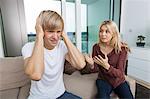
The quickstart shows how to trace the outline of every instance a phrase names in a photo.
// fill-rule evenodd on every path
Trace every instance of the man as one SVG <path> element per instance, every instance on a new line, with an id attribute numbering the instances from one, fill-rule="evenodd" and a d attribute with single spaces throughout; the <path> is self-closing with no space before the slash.
<path id="1" fill-rule="evenodd" d="M 50 10 L 46 10 L 41 12 L 36 21 L 36 27 L 35 25 L 36 33 L 36 38 L 35 42 L 28 43 L 23 46 L 22 50 L 22 54 L 24 58 L 25 73 L 32 79 L 31 82 L 30 94 L 28 98 L 31 99 L 80 99 L 82 98 L 65 91 L 65 89 L 63 79 L 64 62 L 66 58 L 66 60 L 71 63 L 71 65 L 78 69 L 82 69 L 85 65 L 85 60 L 83 55 L 79 51 L 71 42 L 68 37 L 63 31 L 64 27 L 64 23 L 62 17 L 56 12 Z M 62 37 L 64 41 L 60 40 L 61 38 Z"/>

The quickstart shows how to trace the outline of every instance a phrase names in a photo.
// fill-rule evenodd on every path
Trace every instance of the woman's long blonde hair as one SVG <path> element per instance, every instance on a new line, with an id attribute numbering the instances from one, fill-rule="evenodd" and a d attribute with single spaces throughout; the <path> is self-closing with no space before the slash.
<path id="1" fill-rule="evenodd" d="M 117 26 L 116 23 L 110 20 L 106 20 L 108 21 L 103 21 L 102 24 L 101 24 L 99 29 L 101 29 L 101 27 L 105 25 L 108 29 L 109 30 L 112 32 L 112 38 L 110 42 L 110 46 L 112 46 L 115 50 L 116 53 L 119 53 L 121 51 L 121 47 L 123 47 L 127 50 L 125 51 L 129 51 L 130 53 L 130 50 L 127 44 L 122 42 L 121 43 L 121 39 L 119 31 Z M 101 45 L 103 42 L 102 43 L 100 39 L 99 42 Z"/>

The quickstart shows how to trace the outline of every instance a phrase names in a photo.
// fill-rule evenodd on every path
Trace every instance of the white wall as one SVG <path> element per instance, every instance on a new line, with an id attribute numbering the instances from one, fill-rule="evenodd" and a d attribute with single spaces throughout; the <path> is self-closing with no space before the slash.
<path id="1" fill-rule="evenodd" d="M 141 34 L 145 36 L 146 36 L 146 43 L 147 47 L 149 45 L 150 47 L 150 38 L 149 40 L 150 36 L 150 10 L 149 12 L 150 6 L 150 0 L 122 0 L 122 4 L 121 19 L 121 33 L 124 41 L 125 41 L 131 46 L 136 46 L 136 44 L 137 36 Z"/>
<path id="2" fill-rule="evenodd" d="M 150 10 L 149 10 L 148 14 L 148 15 L 147 19 L 148 17 L 147 21 L 148 19 L 147 24 L 147 29 L 148 33 L 146 34 L 147 40 L 146 38 L 147 42 L 147 45 L 150 46 Z M 149 5 L 148 8 L 149 9 L 150 9 L 150 4 L 150 0 L 146 0 L 149 1 L 148 4 Z"/>
<path id="3" fill-rule="evenodd" d="M 42 10 L 53 10 L 60 14 L 61 16 L 61 2 L 59 1 L 43 0 L 45 1 L 41 0 L 23 0 L 24 2 L 25 15 L 27 27 L 27 33 L 29 34 L 33 34 L 31 33 L 35 34 L 35 27 L 36 19 L 39 14 Z"/>
<path id="4" fill-rule="evenodd" d="M 42 10 L 47 10 L 45 9 L 53 10 L 57 12 L 61 15 L 62 11 L 61 13 L 61 3 L 60 1 L 56 1 L 44 0 L 46 1 L 40 0 L 35 0 L 37 1 L 31 0 L 24 0 L 25 12 L 27 27 L 27 33 L 30 34 L 32 33 L 35 34 L 35 22 L 37 17 Z M 67 32 L 75 32 L 75 3 L 73 2 L 66 2 L 66 23 L 65 27 Z M 87 28 L 87 22 L 86 24 L 87 20 L 86 17 L 87 13 L 86 4 L 81 4 L 81 30 L 82 32 L 86 32 Z"/>

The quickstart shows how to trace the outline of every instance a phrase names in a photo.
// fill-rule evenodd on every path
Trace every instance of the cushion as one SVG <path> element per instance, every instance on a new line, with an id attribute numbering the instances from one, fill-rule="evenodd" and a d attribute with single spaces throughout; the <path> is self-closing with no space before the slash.
<path id="1" fill-rule="evenodd" d="M 136 84 L 136 80 L 135 80 L 128 76 L 125 76 L 125 78 L 129 85 L 132 93 L 135 98 L 135 96 Z"/>
<path id="2" fill-rule="evenodd" d="M 94 69 L 91 69 L 91 65 L 90 64 L 86 62 L 86 66 L 82 69 L 80 71 L 81 74 L 85 74 L 96 73 L 100 70 L 99 69 L 98 67 L 94 67 Z"/>
<path id="3" fill-rule="evenodd" d="M 92 66 L 86 62 L 86 66 L 82 69 L 80 71 L 81 74 L 88 74 L 93 73 L 97 73 L 99 69 L 98 67 L 94 67 L 94 69 L 89 68 Z M 74 67 L 66 60 L 65 59 L 64 68 L 64 72 L 65 74 L 69 74 L 70 75 L 76 71 L 79 71 Z"/>
<path id="4" fill-rule="evenodd" d="M 15 88 L 13 89 L 12 89 L 0 91 L 0 99 L 17 99 L 19 90 L 19 88 Z"/>
<path id="5" fill-rule="evenodd" d="M 0 83 L 1 87 L 0 85 L 0 90 L 4 90 L 12 88 L 20 87 L 25 85 L 26 83 L 30 82 L 30 80 L 26 75 L 24 72 L 23 62 L 24 63 L 22 56 L 21 58 L 21 56 L 19 57 L 10 57 L 0 58 L 0 77 L 1 75 Z"/>
<path id="6" fill-rule="evenodd" d="M 18 99 L 27 99 L 27 98 L 29 95 L 30 85 L 32 84 L 29 83 L 21 87 L 19 92 Z"/>
<path id="7" fill-rule="evenodd" d="M 96 73 L 81 75 L 79 71 L 74 72 L 72 75 L 70 75 L 64 74 L 64 80 L 65 86 L 67 91 L 79 96 L 83 98 L 84 99 L 94 99 L 95 96 L 97 92 L 97 90 L 95 82 L 97 78 L 97 73 Z"/>
<path id="8" fill-rule="evenodd" d="M 78 70 L 72 66 L 67 60 L 65 60 L 64 67 L 64 72 L 65 74 L 69 74 L 70 75 L 76 71 Z"/>

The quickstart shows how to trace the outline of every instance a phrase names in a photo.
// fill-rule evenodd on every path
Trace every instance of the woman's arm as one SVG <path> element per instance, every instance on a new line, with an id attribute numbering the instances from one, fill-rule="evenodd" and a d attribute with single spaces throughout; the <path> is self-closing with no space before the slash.
<path id="1" fill-rule="evenodd" d="M 119 76 L 124 75 L 125 70 L 126 66 L 127 55 L 127 51 L 123 50 L 120 54 L 119 59 L 117 65 L 117 67 L 115 68 L 112 66 L 110 66 L 109 70 L 107 71 L 107 75 L 108 74 L 113 77 L 121 77 Z"/>
<path id="2" fill-rule="evenodd" d="M 104 56 L 107 58 L 103 59 L 99 54 L 97 58 L 97 55 L 94 59 L 94 63 L 95 62 L 98 64 L 100 64 L 98 65 L 104 67 L 106 71 L 104 72 L 107 74 L 111 76 L 112 77 L 120 77 L 120 75 L 124 75 L 124 71 L 126 66 L 127 53 L 128 52 L 123 49 L 119 54 L 119 59 L 117 63 L 116 62 L 117 66 L 115 67 L 111 66 L 108 62 L 108 59 L 106 55 Z"/>

